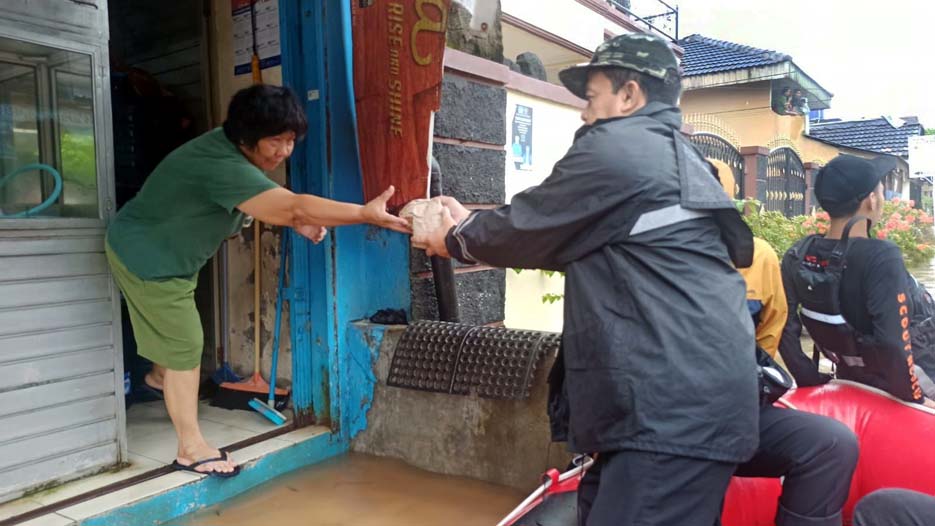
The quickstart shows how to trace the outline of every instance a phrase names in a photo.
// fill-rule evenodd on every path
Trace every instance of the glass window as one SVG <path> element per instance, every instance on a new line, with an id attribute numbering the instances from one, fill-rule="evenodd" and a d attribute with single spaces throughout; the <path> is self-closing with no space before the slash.
<path id="1" fill-rule="evenodd" d="M 12 217 L 99 217 L 94 120 L 92 65 L 91 56 L 0 37 L 0 219 Z"/>
<path id="2" fill-rule="evenodd" d="M 796 86 L 788 84 L 784 85 L 777 82 L 772 82 L 772 107 L 773 111 L 781 115 L 804 116 L 808 116 L 811 111 L 809 105 L 809 94 L 802 89 Z"/>

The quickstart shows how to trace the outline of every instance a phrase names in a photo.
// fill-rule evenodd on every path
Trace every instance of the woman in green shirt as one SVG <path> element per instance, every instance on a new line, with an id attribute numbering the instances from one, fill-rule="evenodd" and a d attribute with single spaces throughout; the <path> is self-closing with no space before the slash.
<path id="1" fill-rule="evenodd" d="M 307 132 L 307 122 L 299 100 L 288 88 L 260 85 L 242 90 L 233 96 L 223 128 L 214 129 L 174 150 L 156 167 L 136 197 L 123 206 L 108 229 L 106 251 L 115 279 L 127 302 L 139 354 L 151 360 L 162 377 L 165 401 L 179 440 L 175 468 L 218 476 L 234 476 L 240 467 L 206 442 L 200 431 L 197 415 L 203 333 L 194 298 L 197 274 L 225 239 L 240 230 L 245 214 L 272 225 L 290 226 L 316 243 L 322 241 L 328 227 L 365 223 L 408 233 L 408 222 L 386 212 L 386 203 L 395 191 L 391 186 L 379 197 L 364 205 L 340 202 L 305 194 L 296 194 L 276 184 L 266 176 L 291 155 L 295 142 Z"/>

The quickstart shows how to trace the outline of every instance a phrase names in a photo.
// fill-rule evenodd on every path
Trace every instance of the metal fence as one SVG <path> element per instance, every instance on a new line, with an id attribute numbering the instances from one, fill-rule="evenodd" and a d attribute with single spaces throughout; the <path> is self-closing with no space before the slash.
<path id="1" fill-rule="evenodd" d="M 743 198 L 745 194 L 744 189 L 744 160 L 741 154 L 730 142 L 715 134 L 702 132 L 693 134 L 690 139 L 695 146 L 700 150 L 703 156 L 707 158 L 720 160 L 726 164 L 732 169 L 736 185 L 734 198 Z"/>
<path id="2" fill-rule="evenodd" d="M 609 0 L 610 5 L 626 15 L 648 32 L 656 33 L 675 41 L 679 39 L 679 6 L 672 6 L 662 0 Z"/>
<path id="3" fill-rule="evenodd" d="M 805 214 L 805 198 L 807 189 L 804 165 L 797 153 L 790 147 L 782 147 L 773 150 L 768 154 L 767 169 L 766 209 L 772 211 L 780 211 L 787 217 Z"/>

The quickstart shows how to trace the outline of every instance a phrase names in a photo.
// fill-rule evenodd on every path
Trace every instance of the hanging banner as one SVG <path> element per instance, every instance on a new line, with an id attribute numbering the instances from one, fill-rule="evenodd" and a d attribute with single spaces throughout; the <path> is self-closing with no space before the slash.
<path id="1" fill-rule="evenodd" d="M 353 0 L 354 81 L 361 160 L 364 182 L 365 199 L 371 200 L 391 184 L 398 190 L 389 204 L 395 210 L 412 199 L 427 197 L 428 189 L 432 113 L 440 108 L 446 31 L 450 0 Z"/>

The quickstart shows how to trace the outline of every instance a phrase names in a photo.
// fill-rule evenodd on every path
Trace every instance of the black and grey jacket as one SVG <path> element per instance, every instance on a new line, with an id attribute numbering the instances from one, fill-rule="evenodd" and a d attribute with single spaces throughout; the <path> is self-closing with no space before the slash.
<path id="1" fill-rule="evenodd" d="M 566 271 L 564 310 L 564 390 L 567 395 L 569 449 L 579 452 L 634 449 L 729 462 L 747 461 L 758 445 L 758 410 L 754 331 L 746 305 L 744 281 L 731 263 L 747 267 L 752 259 L 752 235 L 702 157 L 680 133 L 681 113 L 676 107 L 652 102 L 633 116 L 602 121 L 579 131 L 572 146 L 543 183 L 514 196 L 510 204 L 493 210 L 475 212 L 449 233 L 446 244 L 453 257 L 500 267 L 551 269 Z M 555 431 L 562 431 L 563 421 L 553 421 Z"/>

